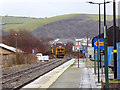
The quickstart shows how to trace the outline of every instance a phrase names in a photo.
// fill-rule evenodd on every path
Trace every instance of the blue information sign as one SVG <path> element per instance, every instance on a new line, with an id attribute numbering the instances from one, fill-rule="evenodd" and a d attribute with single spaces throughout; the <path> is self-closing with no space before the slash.
<path id="1" fill-rule="evenodd" d="M 82 50 L 82 54 L 85 54 L 85 50 Z"/>
<path id="2" fill-rule="evenodd" d="M 99 39 L 99 49 L 104 49 L 104 39 Z M 97 38 L 95 38 L 94 41 L 94 49 L 97 49 Z"/>
<path id="3" fill-rule="evenodd" d="M 96 46 L 97 38 L 94 38 L 94 49 L 97 49 L 97 44 Z"/>
<path id="4" fill-rule="evenodd" d="M 104 49 L 104 39 L 99 39 L 99 49 Z"/>

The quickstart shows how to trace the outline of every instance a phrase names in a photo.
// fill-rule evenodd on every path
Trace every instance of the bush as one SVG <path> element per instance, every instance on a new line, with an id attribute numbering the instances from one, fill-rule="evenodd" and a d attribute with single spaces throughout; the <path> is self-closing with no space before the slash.
<path id="1" fill-rule="evenodd" d="M 7 66 L 11 66 L 25 64 L 33 64 L 38 62 L 36 61 L 38 61 L 36 56 L 32 54 L 16 53 L 17 54 L 13 55 L 9 56 L 9 57 L 6 63 L 7 63 Z M 6 65 L 5 64 L 5 66 L 6 66 Z"/>

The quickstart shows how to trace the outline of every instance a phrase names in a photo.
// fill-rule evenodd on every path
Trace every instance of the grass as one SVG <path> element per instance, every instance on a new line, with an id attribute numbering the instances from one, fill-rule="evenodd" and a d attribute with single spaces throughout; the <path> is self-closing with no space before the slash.
<path id="1" fill-rule="evenodd" d="M 71 65 L 70 66 L 70 67 L 74 66 L 74 64 L 78 61 L 76 61 Z"/>
<path id="2" fill-rule="evenodd" d="M 36 30 L 38 28 L 50 23 L 55 22 L 61 20 L 66 20 L 72 18 L 70 19 L 74 18 L 73 19 L 77 17 L 82 18 L 80 19 L 93 20 L 98 20 L 98 15 L 96 14 L 68 14 L 66 15 L 62 15 L 46 18 L 41 19 L 37 18 L 23 17 L 18 17 L 6 16 L 2 17 L 2 22 L 5 23 L 24 23 L 22 24 L 16 24 L 18 25 L 14 24 L 4 25 L 2 26 L 4 31 L 9 31 L 11 29 L 19 30 L 20 29 L 24 29 L 30 31 L 30 32 Z M 112 17 L 111 15 L 107 15 L 107 19 L 108 21 L 112 21 Z M 103 15 L 101 15 L 101 19 L 103 22 Z"/>
<path id="3" fill-rule="evenodd" d="M 120 80 L 114 79 L 113 80 L 109 80 L 109 83 L 120 83 Z"/>

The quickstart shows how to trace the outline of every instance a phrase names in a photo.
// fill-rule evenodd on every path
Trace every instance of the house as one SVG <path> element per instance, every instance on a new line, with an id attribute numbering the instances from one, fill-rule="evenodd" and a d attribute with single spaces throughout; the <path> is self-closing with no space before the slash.
<path id="1" fill-rule="evenodd" d="M 6 62 L 9 58 L 14 57 L 15 57 L 15 53 L 18 52 L 24 53 L 23 52 L 23 51 L 10 46 L 6 45 L 2 43 L 0 43 L 0 57 L 2 65 L 4 62 L 5 64 L 5 60 Z"/>

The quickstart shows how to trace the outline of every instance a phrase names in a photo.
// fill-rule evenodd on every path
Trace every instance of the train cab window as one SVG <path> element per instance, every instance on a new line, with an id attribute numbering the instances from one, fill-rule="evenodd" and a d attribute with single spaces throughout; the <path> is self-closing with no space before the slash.
<path id="1" fill-rule="evenodd" d="M 60 49 L 57 50 L 60 51 Z"/>
<path id="2" fill-rule="evenodd" d="M 64 49 L 61 49 L 62 52 Z"/>

